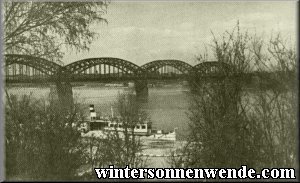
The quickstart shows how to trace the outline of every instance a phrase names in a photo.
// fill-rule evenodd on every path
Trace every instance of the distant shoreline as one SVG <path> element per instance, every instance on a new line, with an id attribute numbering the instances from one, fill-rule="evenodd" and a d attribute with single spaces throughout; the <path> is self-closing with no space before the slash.
<path id="1" fill-rule="evenodd" d="M 120 88 L 118 87 L 125 88 L 130 87 L 130 82 L 71 82 L 72 87 L 91 87 L 89 88 L 98 87 L 103 87 Z M 29 87 L 44 88 L 48 88 L 55 85 L 55 83 L 7 83 L 6 82 L 5 87 L 9 88 L 18 87 Z M 148 81 L 148 86 L 149 88 L 156 87 L 160 88 L 163 87 L 172 87 L 180 85 L 184 86 L 188 84 L 176 81 L 169 83 L 167 83 L 162 81 L 156 82 L 158 81 L 150 81 L 152 80 Z"/>

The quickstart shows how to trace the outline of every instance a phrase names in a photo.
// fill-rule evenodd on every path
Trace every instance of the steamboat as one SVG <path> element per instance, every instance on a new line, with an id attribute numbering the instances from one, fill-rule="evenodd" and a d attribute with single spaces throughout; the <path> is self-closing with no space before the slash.
<path id="1" fill-rule="evenodd" d="M 105 138 L 106 134 L 105 132 L 114 131 L 116 131 L 122 135 L 125 130 L 125 125 L 122 121 L 121 117 L 115 117 L 114 114 L 112 107 L 111 110 L 111 116 L 99 116 L 96 112 L 93 104 L 91 104 L 89 108 L 90 114 L 89 118 L 88 119 L 84 124 L 85 124 L 83 136 L 87 137 L 92 136 L 100 137 Z M 135 125 L 131 127 L 127 127 L 127 131 L 132 134 L 132 129 L 134 135 L 138 136 L 142 139 L 157 140 L 168 140 L 175 141 L 176 139 L 176 128 L 172 131 L 167 133 L 162 130 L 160 130 L 152 129 L 152 123 L 148 120 L 146 120 L 142 122 L 135 123 Z"/>

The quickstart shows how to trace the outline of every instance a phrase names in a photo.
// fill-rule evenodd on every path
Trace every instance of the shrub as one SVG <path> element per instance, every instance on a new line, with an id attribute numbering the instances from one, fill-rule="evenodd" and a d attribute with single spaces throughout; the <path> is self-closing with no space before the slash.
<path id="1" fill-rule="evenodd" d="M 83 163 L 84 159 L 83 146 L 80 139 L 81 134 L 78 130 L 79 124 L 81 120 L 81 115 L 79 106 L 75 105 L 72 111 L 65 112 L 61 111 L 58 102 L 53 100 L 35 99 L 29 95 L 25 95 L 19 98 L 13 95 L 7 95 L 7 99 L 5 109 L 5 124 L 6 170 L 6 176 L 8 180 L 72 180 L 76 178 L 76 171 Z"/>

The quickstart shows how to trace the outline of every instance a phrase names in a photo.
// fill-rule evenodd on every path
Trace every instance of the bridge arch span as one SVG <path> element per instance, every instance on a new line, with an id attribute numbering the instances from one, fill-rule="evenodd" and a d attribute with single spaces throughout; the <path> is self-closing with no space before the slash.
<path id="1" fill-rule="evenodd" d="M 203 62 L 198 64 L 193 67 L 193 74 L 195 74 L 199 76 L 212 76 L 217 75 L 221 76 L 229 72 L 231 68 L 229 64 L 223 62 L 213 61 L 209 61 L 207 62 Z"/>
<path id="2" fill-rule="evenodd" d="M 88 69 L 94 67 L 98 65 L 111 66 L 119 69 L 126 73 L 130 72 L 136 75 L 136 74 L 140 74 L 142 72 L 141 68 L 137 65 L 129 61 L 117 58 L 109 57 L 102 57 L 98 58 L 91 58 L 80 60 L 64 66 L 65 69 L 72 74 L 80 73 L 83 72 Z"/>
<path id="3" fill-rule="evenodd" d="M 54 62 L 41 58 L 27 55 L 11 54 L 6 54 L 5 56 L 4 54 L 5 66 L 6 68 L 11 65 L 15 64 L 28 66 L 35 69 L 40 71 L 46 75 L 53 75 L 57 73 L 61 68 L 62 70 L 62 66 Z"/>
<path id="4" fill-rule="evenodd" d="M 175 68 L 182 72 L 184 74 L 188 74 L 192 67 L 191 65 L 185 62 L 179 60 L 175 60 L 169 59 L 167 60 L 158 60 L 152 61 L 141 66 L 145 71 L 149 73 L 157 71 L 160 68 L 166 66 L 170 66 Z"/>

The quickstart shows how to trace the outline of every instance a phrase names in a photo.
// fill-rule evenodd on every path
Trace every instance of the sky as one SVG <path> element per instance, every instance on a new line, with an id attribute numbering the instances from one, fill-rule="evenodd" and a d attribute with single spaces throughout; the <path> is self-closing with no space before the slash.
<path id="1" fill-rule="evenodd" d="M 272 34 L 280 32 L 287 39 L 296 42 L 297 22 L 297 18 L 296 1 L 201 1 L 112 1 L 108 8 L 107 13 L 103 17 L 107 19 L 108 24 L 100 23 L 93 28 L 99 35 L 90 46 L 90 50 L 77 53 L 71 50 L 67 51 L 63 59 L 63 63 L 67 64 L 82 59 L 96 57 L 115 57 L 130 61 L 138 65 L 142 65 L 153 60 L 168 59 L 175 59 L 184 61 L 192 65 L 196 65 L 196 56 L 205 52 L 205 47 L 207 47 L 209 56 L 208 60 L 214 60 L 214 56 L 210 51 L 213 37 L 212 31 L 216 37 L 221 37 L 226 30 L 233 30 L 238 20 L 242 31 L 247 31 L 267 38 Z"/>

